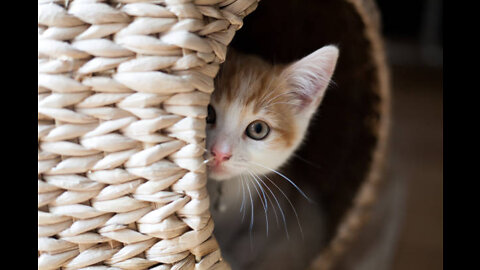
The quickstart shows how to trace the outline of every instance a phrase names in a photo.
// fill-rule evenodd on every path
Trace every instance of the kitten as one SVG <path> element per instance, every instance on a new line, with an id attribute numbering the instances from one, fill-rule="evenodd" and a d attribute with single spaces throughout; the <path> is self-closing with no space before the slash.
<path id="1" fill-rule="evenodd" d="M 294 183 L 278 170 L 286 163 L 305 137 L 309 123 L 320 104 L 333 74 L 338 56 L 338 49 L 334 46 L 326 46 L 289 65 L 272 65 L 255 56 L 229 52 L 227 60 L 223 65 L 216 82 L 216 88 L 208 108 L 207 127 L 207 157 L 210 161 L 208 165 L 209 189 L 213 204 L 212 212 L 215 222 L 215 235 L 222 249 L 222 254 L 234 269 L 304 269 L 313 255 L 317 253 L 322 245 L 322 229 L 324 225 L 321 215 L 321 206 L 314 203 Z M 286 188 L 285 184 L 290 185 L 290 189 Z M 248 220 L 249 224 L 241 223 Z"/>

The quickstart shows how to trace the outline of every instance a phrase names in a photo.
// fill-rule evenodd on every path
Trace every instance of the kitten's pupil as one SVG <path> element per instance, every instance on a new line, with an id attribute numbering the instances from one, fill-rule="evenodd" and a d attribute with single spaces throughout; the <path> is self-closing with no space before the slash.
<path id="1" fill-rule="evenodd" d="M 269 133 L 270 129 L 268 125 L 264 122 L 260 120 L 257 120 L 249 124 L 246 130 L 246 135 L 251 138 L 255 140 L 261 140 L 265 138 L 266 138 Z"/>
<path id="2" fill-rule="evenodd" d="M 261 133 L 262 129 L 262 125 L 260 123 L 256 123 L 255 126 L 255 131 L 257 134 Z"/>
<path id="3" fill-rule="evenodd" d="M 214 124 L 216 119 L 216 113 L 213 107 L 214 106 L 208 105 L 207 110 L 208 110 L 208 114 L 206 120 L 207 124 Z"/>

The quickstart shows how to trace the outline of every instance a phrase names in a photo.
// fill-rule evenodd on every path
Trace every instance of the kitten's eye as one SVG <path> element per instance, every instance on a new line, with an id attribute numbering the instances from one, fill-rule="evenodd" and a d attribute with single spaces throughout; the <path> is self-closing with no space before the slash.
<path id="1" fill-rule="evenodd" d="M 207 111 L 208 109 L 208 114 L 206 120 L 207 124 L 214 124 L 216 120 L 216 114 L 214 109 L 213 106 L 209 105 L 208 104 Z"/>
<path id="2" fill-rule="evenodd" d="M 255 140 L 261 140 L 265 138 L 266 138 L 270 131 L 270 129 L 268 125 L 264 122 L 260 120 L 256 120 L 249 124 L 246 130 L 246 135 L 251 138 Z"/>

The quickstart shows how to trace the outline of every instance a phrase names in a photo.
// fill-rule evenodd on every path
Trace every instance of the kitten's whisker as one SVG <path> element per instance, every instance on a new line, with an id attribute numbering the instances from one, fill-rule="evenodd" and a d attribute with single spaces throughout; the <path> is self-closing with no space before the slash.
<path id="1" fill-rule="evenodd" d="M 251 217 L 250 226 L 249 228 L 250 232 L 252 231 L 254 222 L 254 206 L 252 197 L 249 183 L 247 180 L 246 184 L 249 194 L 251 206 Z"/>
<path id="2" fill-rule="evenodd" d="M 207 164 L 214 160 L 214 157 L 211 157 L 203 161 L 204 164 Z"/>
<path id="3" fill-rule="evenodd" d="M 263 206 L 265 214 L 266 224 L 266 234 L 268 238 L 269 227 L 268 216 L 268 204 L 266 200 L 266 198 L 263 192 L 262 190 L 263 196 L 264 196 L 262 200 L 262 197 L 255 184 L 255 183 L 261 187 L 257 180 L 256 180 L 254 175 L 249 171 L 250 174 L 253 178 L 254 182 L 252 182 L 253 185 L 256 191 Z"/>
<path id="4" fill-rule="evenodd" d="M 282 207 L 277 198 L 271 189 L 261 180 L 261 181 L 269 191 L 275 200 L 278 207 L 280 211 L 284 225 L 284 228 L 286 233 L 287 239 L 289 239 L 289 235 L 287 226 L 286 221 L 285 215 Z"/>
<path id="5" fill-rule="evenodd" d="M 258 188 L 257 190 L 256 185 L 254 185 L 255 189 L 256 189 L 258 194 L 263 206 L 265 213 L 268 209 L 268 205 L 266 205 L 266 201 L 265 196 L 262 197 L 258 191 Z M 253 178 L 254 181 L 256 181 L 256 179 L 254 175 L 253 175 L 251 171 L 248 171 Z M 265 200 L 265 205 L 264 202 L 264 198 Z"/>
<path id="6" fill-rule="evenodd" d="M 279 225 L 278 216 L 276 212 L 275 205 L 273 203 L 269 193 L 267 192 L 265 192 L 266 196 L 267 196 L 268 202 L 270 202 L 272 208 L 274 213 L 277 225 L 277 229 Z M 268 186 L 266 186 L 266 185 L 262 179 L 257 175 L 257 180 L 258 178 L 259 182 L 261 185 L 262 187 L 262 183 L 268 190 L 269 188 L 270 193 L 272 193 Z M 263 191 L 263 186 L 262 189 Z"/>
<path id="7" fill-rule="evenodd" d="M 261 175 L 263 175 L 267 178 L 266 179 L 270 181 L 282 194 L 285 197 L 292 208 L 293 211 L 296 217 L 297 222 L 299 226 L 300 232 L 303 239 L 304 237 L 303 230 L 301 224 L 296 210 L 291 201 L 288 197 L 279 186 L 274 183 L 269 177 L 264 174 Z"/>
<path id="8" fill-rule="evenodd" d="M 251 220 L 249 228 L 249 232 L 250 246 L 250 250 L 253 251 L 253 240 L 252 236 L 254 220 L 254 205 L 251 193 L 249 186 L 250 186 L 248 181 L 246 182 L 249 193 L 251 206 Z"/>
<path id="9" fill-rule="evenodd" d="M 302 157 L 295 153 L 292 154 L 292 155 L 300 160 L 313 167 L 320 170 L 322 170 L 324 169 L 320 166 L 322 165 L 318 165 Z"/>
<path id="10" fill-rule="evenodd" d="M 241 181 L 242 191 L 242 201 L 240 209 L 240 211 L 241 213 L 243 209 L 245 204 L 245 189 L 243 176 L 241 180 L 240 183 Z"/>
<path id="11" fill-rule="evenodd" d="M 256 181 L 264 197 L 264 200 L 266 203 L 267 210 L 266 215 L 268 215 L 268 201 L 271 204 L 274 211 L 274 213 L 276 217 L 277 227 L 278 225 L 278 219 L 275 208 L 272 203 L 270 198 L 268 195 L 268 193 L 266 193 L 261 183 L 262 183 L 262 181 L 259 176 L 252 172 L 255 176 L 256 175 Z M 267 235 L 268 237 L 268 232 Z"/>
<path id="12" fill-rule="evenodd" d="M 252 161 L 251 161 L 252 163 L 262 167 L 271 171 L 282 177 L 295 187 L 300 194 L 304 197 L 311 203 L 313 203 L 313 200 L 310 199 L 295 183 L 287 177 L 281 173 L 273 169 L 267 167 L 259 163 Z"/>
<path id="13" fill-rule="evenodd" d="M 241 208 L 242 213 L 242 217 L 241 222 L 243 223 L 245 219 L 246 213 L 246 206 L 247 208 L 245 198 L 246 197 L 245 190 L 245 180 L 242 175 L 242 185 L 243 193 L 242 204 L 243 208 Z"/>

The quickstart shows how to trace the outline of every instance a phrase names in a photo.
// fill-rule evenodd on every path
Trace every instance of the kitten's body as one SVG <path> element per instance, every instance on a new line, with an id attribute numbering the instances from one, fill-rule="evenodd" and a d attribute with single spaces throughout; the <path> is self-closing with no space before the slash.
<path id="1" fill-rule="evenodd" d="M 320 204 L 310 203 L 292 187 L 281 183 L 282 179 L 274 176 L 269 176 L 270 179 L 280 186 L 295 208 L 298 215 L 298 220 L 290 205 L 280 191 L 270 184 L 271 189 L 277 197 L 285 216 L 285 225 L 274 198 L 272 201 L 276 208 L 276 216 L 271 203 L 267 200 L 268 234 L 264 208 L 255 190 L 251 190 L 252 199 L 254 204 L 253 227 L 250 227 L 251 219 L 250 198 L 246 190 L 245 197 L 246 206 L 244 211 L 240 211 L 242 199 L 242 188 L 238 179 L 225 182 L 209 181 L 208 186 L 213 204 L 211 212 L 216 225 L 214 233 L 222 249 L 222 255 L 234 269 L 276 269 L 281 270 L 306 269 L 313 258 L 325 244 L 325 221 Z M 307 191 L 314 189 L 302 181 L 294 181 L 306 192 L 313 201 L 319 201 Z M 301 179 L 294 173 L 286 173 L 292 179 Z M 299 221 L 301 226 L 301 231 L 298 223 Z"/>
<path id="2" fill-rule="evenodd" d="M 209 157 L 214 161 L 209 167 L 209 192 L 213 203 L 211 209 L 215 224 L 215 235 L 222 249 L 222 254 L 234 269 L 305 269 L 324 244 L 324 220 L 321 207 L 315 194 L 307 191 L 314 190 L 315 183 L 302 178 L 301 172 L 293 170 L 287 171 L 285 165 L 304 138 L 311 119 L 320 104 L 334 70 L 339 51 L 334 46 L 327 46 L 290 65 L 271 65 L 256 57 L 230 53 L 216 81 L 216 90 L 212 97 L 212 108 L 216 114 L 207 129 L 207 146 Z M 248 127 L 257 121 L 264 123 L 269 129 L 268 135 L 260 139 L 248 133 Z M 287 174 L 301 189 L 306 190 L 311 202 L 286 179 Z"/>

